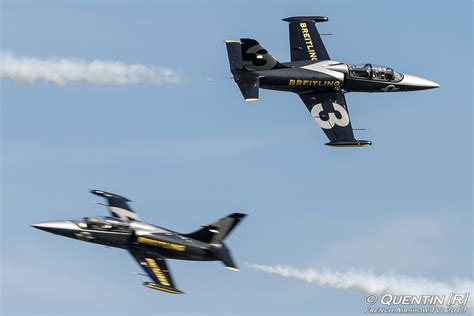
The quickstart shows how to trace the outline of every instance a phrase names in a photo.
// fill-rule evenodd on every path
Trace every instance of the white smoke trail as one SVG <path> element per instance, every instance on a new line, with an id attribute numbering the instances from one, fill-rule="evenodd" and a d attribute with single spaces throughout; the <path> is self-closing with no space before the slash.
<path id="1" fill-rule="evenodd" d="M 47 81 L 62 85 L 73 83 L 87 83 L 107 85 L 127 84 L 131 84 L 143 82 L 151 82 L 155 84 L 170 83 L 179 83 L 181 80 L 180 76 L 173 70 L 165 68 L 160 68 L 138 64 L 126 64 L 119 62 L 103 60 L 86 61 L 78 59 L 70 59 L 58 58 L 42 59 L 31 57 L 19 57 L 9 52 L 4 51 L 0 51 L 0 78 L 4 78 L 13 81 L 32 84 L 39 80 Z"/>
<path id="2" fill-rule="evenodd" d="M 474 293 L 474 281 L 467 279 L 457 279 L 450 282 L 442 282 L 434 281 L 421 277 L 411 277 L 392 273 L 388 275 L 378 275 L 372 272 L 368 271 L 349 270 L 342 272 L 326 269 L 306 269 L 302 270 L 280 265 L 272 266 L 247 263 L 248 266 L 261 271 L 286 277 L 298 279 L 310 283 L 342 289 L 349 289 L 363 292 L 367 294 L 378 294 L 389 293 L 395 295 L 448 295 L 453 292 L 456 293 Z M 471 305 L 473 300 L 470 300 Z"/>

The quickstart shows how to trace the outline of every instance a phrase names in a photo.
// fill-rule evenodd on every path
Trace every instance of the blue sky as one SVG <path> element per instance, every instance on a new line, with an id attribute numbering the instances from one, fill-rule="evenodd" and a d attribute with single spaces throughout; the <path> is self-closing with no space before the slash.
<path id="1" fill-rule="evenodd" d="M 339 2 L 330 1 L 246 2 L 182 1 L 178 2 L 126 1 L 45 2 L 1 1 L 1 48 L 21 56 L 102 59 L 172 68 L 184 78 L 181 84 L 155 85 L 151 83 L 107 86 L 76 84 L 63 86 L 42 82 L 30 86 L 1 79 L 2 174 L 1 251 L 2 262 L 1 315 L 152 315 L 224 315 L 333 315 L 364 314 L 364 294 L 309 284 L 262 273 L 246 267 L 243 263 L 286 264 L 302 268 L 321 267 L 370 269 L 379 273 L 395 272 L 434 279 L 472 278 L 472 3 L 468 1 Z M 325 15 L 331 20 L 318 26 L 321 32 L 335 33 L 323 38 L 332 59 L 350 63 L 373 62 L 440 83 L 439 89 L 409 93 L 375 94 L 350 94 L 346 96 L 354 127 L 370 129 L 358 132 L 359 138 L 375 142 L 371 148 L 340 149 L 324 146 L 326 138 L 295 94 L 262 90 L 259 102 L 245 103 L 230 76 L 223 39 L 256 38 L 281 62 L 289 59 L 287 24 L 280 18 L 296 15 Z M 242 272 L 230 273 L 219 263 L 169 262 L 178 287 L 188 294 L 179 296 L 167 295 L 140 286 L 143 278 L 131 273 L 140 269 L 125 252 L 63 238 L 32 229 L 30 223 L 58 219 L 74 219 L 89 215 L 106 215 L 106 209 L 91 202 L 101 201 L 86 191 L 95 187 L 128 196 L 143 220 L 186 233 L 233 211 L 244 211 L 250 215 L 228 241 Z"/>

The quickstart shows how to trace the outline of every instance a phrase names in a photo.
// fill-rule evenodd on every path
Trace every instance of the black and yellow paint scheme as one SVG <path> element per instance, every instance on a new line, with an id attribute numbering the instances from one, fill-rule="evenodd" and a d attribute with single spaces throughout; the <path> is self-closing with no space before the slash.
<path id="1" fill-rule="evenodd" d="M 357 140 L 354 135 L 345 96 L 346 92 L 391 92 L 421 90 L 435 88 L 440 86 L 434 82 L 421 78 L 396 72 L 392 68 L 368 64 L 362 65 L 352 65 L 331 60 L 315 24 L 328 21 L 328 17 L 318 16 L 297 16 L 282 19 L 289 23 L 289 30 L 291 62 L 281 63 L 270 54 L 261 44 L 254 39 L 244 38 L 226 41 L 227 49 L 231 72 L 245 100 L 250 101 L 258 100 L 260 88 L 273 90 L 293 92 L 298 94 L 314 119 L 323 130 L 329 140 L 326 145 L 338 147 L 358 147 L 371 145 L 371 141 L 363 140 Z"/>
<path id="2" fill-rule="evenodd" d="M 165 259 L 191 260 L 196 261 L 221 261 L 227 269 L 238 270 L 227 247 L 223 241 L 246 215 L 242 213 L 234 213 L 209 225 L 205 225 L 193 233 L 183 234 L 157 226 L 140 221 L 137 215 L 127 203 L 131 201 L 120 195 L 100 190 L 91 190 L 91 193 L 105 198 L 108 202 L 107 206 L 111 214 L 111 217 L 86 217 L 80 220 L 60 221 L 45 222 L 32 225 L 33 227 L 56 234 L 80 240 L 123 249 L 127 250 L 153 282 L 144 282 L 143 285 L 149 288 L 173 294 L 183 294 L 176 287 Z"/>

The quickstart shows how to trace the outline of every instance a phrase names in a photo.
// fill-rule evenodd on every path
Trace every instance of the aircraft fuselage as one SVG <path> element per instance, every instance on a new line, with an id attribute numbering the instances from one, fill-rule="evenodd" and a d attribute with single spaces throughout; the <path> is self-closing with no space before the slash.
<path id="1" fill-rule="evenodd" d="M 299 93 L 310 92 L 320 92 L 336 90 L 343 90 L 347 92 L 396 92 L 422 90 L 439 87 L 439 85 L 429 80 L 414 76 L 395 72 L 391 68 L 367 64 L 359 68 L 355 65 L 351 65 L 329 60 L 330 61 L 308 62 L 301 62 L 285 63 L 284 65 L 290 67 L 277 69 L 254 71 L 259 77 L 260 87 L 265 89 L 287 91 Z"/>
<path id="2" fill-rule="evenodd" d="M 189 238 L 172 231 L 164 229 L 160 227 L 140 222 L 131 222 L 129 227 L 116 228 L 112 230 L 107 227 L 93 226 L 82 220 L 72 221 L 55 221 L 40 223 L 33 225 L 36 228 L 52 233 L 79 240 L 116 248 L 129 249 L 140 249 L 148 251 L 167 258 L 182 260 L 205 261 L 212 261 L 217 260 L 212 254 L 211 248 L 219 247 L 219 244 L 213 245 Z"/>
<path id="3" fill-rule="evenodd" d="M 148 288 L 174 294 L 183 294 L 175 285 L 166 261 L 166 258 L 193 261 L 221 261 L 228 270 L 238 270 L 230 251 L 226 246 L 223 241 L 232 230 L 236 227 L 246 214 L 235 212 L 210 224 L 204 225 L 196 231 L 186 234 L 182 234 L 150 224 L 144 223 L 128 204 L 130 200 L 123 196 L 101 190 L 90 190 L 92 194 L 103 197 L 108 201 L 107 206 L 111 216 L 85 217 L 79 220 L 53 221 L 39 223 L 31 225 L 35 228 L 58 235 L 115 248 L 127 250 L 151 280 L 143 283 Z"/>

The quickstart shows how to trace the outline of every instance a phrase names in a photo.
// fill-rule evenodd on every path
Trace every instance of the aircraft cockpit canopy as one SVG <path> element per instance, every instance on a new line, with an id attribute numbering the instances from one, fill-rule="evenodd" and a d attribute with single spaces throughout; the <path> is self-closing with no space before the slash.
<path id="1" fill-rule="evenodd" d="M 85 217 L 77 223 L 79 227 L 87 229 L 103 230 L 110 231 L 129 231 L 129 222 L 121 220 L 121 219 L 113 217 L 109 217 L 105 216 L 106 217 Z"/>
<path id="2" fill-rule="evenodd" d="M 403 80 L 403 75 L 395 71 L 391 68 L 384 66 L 368 64 L 361 65 L 349 65 L 349 78 L 380 81 L 389 82 L 397 82 Z"/>

